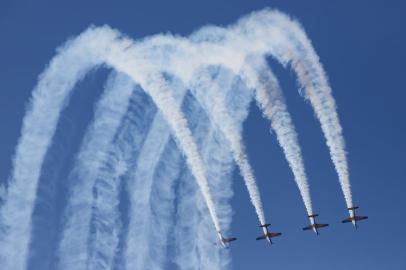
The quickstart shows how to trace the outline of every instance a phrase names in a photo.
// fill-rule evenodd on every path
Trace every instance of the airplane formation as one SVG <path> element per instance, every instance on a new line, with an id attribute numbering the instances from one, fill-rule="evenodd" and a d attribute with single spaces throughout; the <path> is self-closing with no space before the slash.
<path id="1" fill-rule="evenodd" d="M 350 216 L 342 221 L 342 223 L 347 223 L 351 222 L 356 230 L 358 228 L 357 221 L 368 219 L 368 216 L 357 216 L 355 210 L 359 208 L 358 206 L 348 208 Z M 271 232 L 267 229 L 271 224 L 261 224 L 260 227 L 263 231 L 263 235 L 256 238 L 256 240 L 267 240 L 271 244 L 273 243 L 271 239 L 278 236 L 282 235 L 282 233 L 276 232 Z M 316 217 L 318 217 L 318 214 L 313 214 L 308 216 L 310 220 L 310 225 L 303 228 L 303 230 L 312 230 L 316 235 L 320 235 L 318 229 L 323 228 L 329 226 L 329 224 L 320 224 L 316 222 Z M 229 248 L 230 243 L 238 239 L 234 237 L 227 238 L 223 237 L 222 233 L 220 231 L 218 232 L 219 242 L 220 245 L 225 248 Z"/>

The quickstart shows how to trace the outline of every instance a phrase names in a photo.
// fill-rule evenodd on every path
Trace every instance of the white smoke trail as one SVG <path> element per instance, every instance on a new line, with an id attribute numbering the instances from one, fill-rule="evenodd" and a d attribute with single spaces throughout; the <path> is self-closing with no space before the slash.
<path id="1" fill-rule="evenodd" d="M 305 91 L 305 98 L 309 100 L 313 107 L 316 115 L 319 120 L 330 151 L 331 158 L 335 166 L 348 208 L 353 206 L 347 159 L 343 134 L 336 108 L 335 98 L 332 95 L 332 90 L 328 82 L 328 79 L 320 60 L 304 30 L 299 23 L 291 19 L 287 16 L 279 12 L 277 13 L 272 13 L 278 27 L 286 30 L 287 40 L 286 46 L 280 49 L 281 54 L 274 54 L 281 62 L 285 63 L 289 62 L 296 73 L 300 84 Z"/>
<path id="2" fill-rule="evenodd" d="M 213 80 L 207 70 L 198 73 L 195 78 L 192 79 L 193 85 L 191 85 L 191 90 L 206 109 L 211 120 L 224 134 L 229 143 L 235 160 L 238 165 L 251 199 L 251 201 L 254 206 L 260 222 L 260 224 L 266 224 L 265 217 L 259 191 L 256 182 L 254 175 L 245 150 L 245 146 L 243 142 L 241 129 L 230 115 L 228 107 L 226 105 L 226 97 L 225 92 L 219 85 L 213 82 Z M 222 82 L 221 87 L 228 89 L 230 88 L 234 77 L 232 74 L 225 72 L 221 72 L 218 76 L 217 80 Z M 245 109 L 248 111 L 248 107 Z"/>
<path id="3" fill-rule="evenodd" d="M 113 152 L 107 165 L 104 165 L 101 171 L 94 187 L 94 193 L 97 194 L 92 207 L 93 208 L 91 232 L 88 244 L 88 265 L 87 269 L 112 269 L 114 262 L 115 256 L 118 250 L 119 238 L 121 232 L 122 226 L 119 214 L 119 199 L 122 178 L 128 169 L 127 161 L 121 152 Z"/>
<path id="4" fill-rule="evenodd" d="M 161 110 L 174 131 L 179 143 L 186 155 L 189 163 L 207 202 L 216 230 L 220 230 L 216 214 L 206 179 L 202 162 L 184 117 L 176 106 L 169 90 L 165 88 L 165 82 L 162 78 L 144 70 L 140 72 L 134 70 L 138 64 L 145 67 L 143 61 L 136 61 L 143 58 L 132 59 L 133 63 L 128 64 L 126 49 L 132 43 L 128 40 L 116 40 L 117 33 L 107 28 L 89 30 L 72 41 L 55 56 L 47 70 L 43 73 L 39 82 L 33 93 L 31 104 L 23 121 L 22 135 L 17 146 L 13 174 L 9 186 L 7 199 L 1 210 L 1 224 L 3 228 L 0 238 L 3 244 L 0 249 L 0 262 L 8 269 L 25 269 L 27 260 L 31 218 L 40 171 L 45 153 L 48 148 L 55 131 L 56 124 L 62 108 L 68 103 L 69 95 L 75 83 L 91 69 L 107 61 L 107 63 L 129 75 L 133 80 L 141 82 L 145 90 L 147 89 L 154 101 Z"/>
<path id="5" fill-rule="evenodd" d="M 89 230 L 92 215 L 93 195 L 93 189 L 102 166 L 107 160 L 109 147 L 127 109 L 130 97 L 134 87 L 133 83 L 127 76 L 120 74 L 113 74 L 109 79 L 102 97 L 95 111 L 95 119 L 89 128 L 85 136 L 75 164 L 71 178 L 78 179 L 71 182 L 75 184 L 70 193 L 67 209 L 67 222 L 64 227 L 59 248 L 59 268 L 64 269 L 87 269 Z M 96 199 L 95 203 L 100 207 L 112 207 L 112 205 L 99 205 L 104 202 Z"/>
<path id="6" fill-rule="evenodd" d="M 177 55 L 176 65 L 166 65 L 180 74 L 187 80 L 191 77 L 191 68 L 185 71 L 180 68 L 187 63 L 200 63 L 225 66 L 237 73 L 239 67 L 242 67 L 246 56 L 255 55 L 263 56 L 272 55 L 284 65 L 291 64 L 297 75 L 301 86 L 305 89 L 306 97 L 311 103 L 319 120 L 330 151 L 331 157 L 336 168 L 346 201 L 348 206 L 352 206 L 352 200 L 345 146 L 341 127 L 336 110 L 335 101 L 324 70 L 315 51 L 301 26 L 286 15 L 278 11 L 267 9 L 253 13 L 243 18 L 235 25 L 227 29 L 215 27 L 207 27 L 201 30 L 193 36 L 199 43 L 195 52 L 192 56 L 190 45 L 184 40 L 178 40 L 178 47 L 186 49 L 187 57 L 182 58 Z M 172 36 L 167 40 L 161 36 L 157 42 L 173 43 Z"/>
<path id="7" fill-rule="evenodd" d="M 160 162 L 156 168 L 153 185 L 151 188 L 150 211 L 150 216 L 149 220 L 151 227 L 147 229 L 149 239 L 147 243 L 149 250 L 149 255 L 144 263 L 149 269 L 154 270 L 166 269 L 167 264 L 170 260 L 170 251 L 169 246 L 173 238 L 172 232 L 174 228 L 175 218 L 175 203 L 178 199 L 175 193 L 175 189 L 178 183 L 181 169 L 182 169 L 182 154 L 178 149 L 174 141 L 170 140 L 162 154 Z M 209 225 L 210 229 L 213 230 L 212 224 Z M 193 177 L 189 180 L 194 182 Z M 189 241 L 185 237 L 184 241 Z"/>
<path id="8" fill-rule="evenodd" d="M 141 89 L 136 87 L 131 99 L 129 112 L 125 118 L 119 132 L 109 150 L 109 152 L 112 157 L 105 165 L 100 174 L 94 187 L 94 191 L 96 195 L 93 207 L 92 234 L 90 241 L 89 269 L 112 269 L 114 260 L 117 251 L 120 233 L 119 229 L 120 220 L 118 210 L 121 181 L 121 177 L 133 166 L 133 160 L 137 159 L 137 154 L 142 146 L 145 138 L 148 132 L 149 123 L 156 111 L 156 109 L 148 98 Z"/>
<path id="9" fill-rule="evenodd" d="M 160 72 L 156 72 L 151 66 L 152 65 L 136 52 L 124 51 L 132 42 L 127 39 L 122 39 L 112 44 L 108 51 L 106 58 L 106 63 L 112 66 L 118 70 L 129 75 L 137 82 L 139 82 L 142 87 L 151 97 L 161 112 L 176 136 L 177 141 L 187 158 L 187 162 L 190 167 L 193 174 L 205 199 L 216 231 L 221 231 L 218 220 L 215 207 L 212 200 L 208 183 L 205 173 L 204 166 L 196 145 L 194 141 L 186 119 L 177 105 L 166 80 L 165 80 Z"/>
<path id="10" fill-rule="evenodd" d="M 297 134 L 290 115 L 287 108 L 278 80 L 263 60 L 264 59 L 250 59 L 249 64 L 245 66 L 242 73 L 250 87 L 255 90 L 255 98 L 258 105 L 262 110 L 264 117 L 271 121 L 271 127 L 275 132 L 278 141 L 284 152 L 286 158 L 292 171 L 305 205 L 308 215 L 313 214 L 312 204 L 307 177 L 305 170 L 300 146 L 297 138 Z"/>
<path id="11" fill-rule="evenodd" d="M 195 185 L 191 180 L 190 173 L 185 172 L 181 178 L 178 190 L 178 204 L 174 237 L 175 246 L 174 257 L 174 262 L 178 268 L 183 270 L 200 269 L 228 269 L 230 262 L 229 253 L 218 247 L 212 245 L 219 240 L 211 233 L 210 223 L 204 201 L 200 194 L 196 192 Z M 219 213 L 221 225 L 225 233 L 229 227 L 231 220 L 231 212 L 230 199 L 232 195 L 230 178 L 233 166 L 233 159 L 226 140 L 214 125 L 209 122 L 205 113 L 200 110 L 196 110 L 197 102 L 189 102 L 189 111 L 188 115 L 192 126 L 195 126 L 193 130 L 194 136 L 204 159 L 206 167 L 206 171 L 210 179 L 210 184 L 213 196 Z"/>
<path id="12" fill-rule="evenodd" d="M 232 193 L 231 189 L 232 181 L 226 179 L 232 179 L 232 170 L 234 166 L 234 156 L 230 144 L 223 131 L 212 121 L 208 138 L 211 138 L 206 143 L 206 149 L 202 149 L 205 159 L 206 166 L 211 180 L 212 190 L 214 191 L 213 196 L 217 202 L 218 207 L 217 209 L 221 215 L 222 228 L 228 229 L 231 219 L 231 209 L 229 204 Z M 220 69 L 218 74 L 213 83 L 219 85 L 220 89 L 225 93 L 225 99 L 222 101 L 228 109 L 229 115 L 232 115 L 235 122 L 239 126 L 247 118 L 249 111 L 248 109 L 252 99 L 252 94 L 239 79 L 235 77 L 231 86 L 229 79 L 230 74 L 224 69 Z M 213 239 L 208 238 L 209 232 L 207 215 L 203 212 L 201 224 L 203 233 L 196 232 L 199 243 L 198 247 L 201 269 L 227 269 L 231 264 L 228 252 L 221 249 L 217 253 L 213 253 L 212 248 Z M 203 201 L 198 198 L 198 207 L 203 208 Z M 217 263 L 211 265 L 212 261 Z M 223 233 L 227 233 L 226 229 Z"/>
<path id="13" fill-rule="evenodd" d="M 347 164 L 341 128 L 335 108 L 335 103 L 323 69 L 310 43 L 301 27 L 285 15 L 275 11 L 265 10 L 260 12 L 253 13 L 229 28 L 208 27 L 200 32 L 206 35 L 191 42 L 184 38 L 160 35 L 143 41 L 136 45 L 129 39 L 121 37 L 117 32 L 107 27 L 91 28 L 66 45 L 52 61 L 49 67 L 43 74 L 33 94 L 31 103 L 23 122 L 22 134 L 17 147 L 6 200 L 1 209 L 0 222 L 2 229 L 0 233 L 0 263 L 7 269 L 25 270 L 28 251 L 31 217 L 40 171 L 44 156 L 52 139 L 61 109 L 68 103 L 70 93 L 75 83 L 91 69 L 102 64 L 106 64 L 128 75 L 150 95 L 173 131 L 177 141 L 187 158 L 187 162 L 202 192 L 216 230 L 220 230 L 219 222 L 211 195 L 203 162 L 183 114 L 179 109 L 161 72 L 168 71 L 189 85 L 194 73 L 202 66 L 218 65 L 229 69 L 237 75 L 249 55 L 264 57 L 271 54 L 284 64 L 292 63 L 300 81 L 306 92 L 306 96 L 311 102 L 321 123 L 348 205 L 352 205 Z"/>
<path id="14" fill-rule="evenodd" d="M 313 54 L 312 61 L 301 62 L 296 59 L 292 61 L 292 66 L 296 71 L 301 84 L 306 91 L 306 98 L 309 99 L 319 120 L 330 151 L 331 158 L 336 169 L 341 186 L 348 209 L 353 206 L 348 166 L 347 155 L 345 147 L 345 143 L 340 123 L 336 109 L 336 104 L 332 94 L 332 92 L 323 69 L 320 63 L 315 61 L 318 60 L 317 55 Z M 308 84 L 310 80 L 311 85 Z"/>
<path id="15" fill-rule="evenodd" d="M 157 237 L 151 236 L 155 233 L 155 228 L 152 228 L 151 221 L 152 215 L 150 205 L 151 200 L 155 199 L 152 193 L 152 187 L 157 168 L 170 137 L 167 121 L 166 122 L 161 113 L 158 113 L 152 122 L 146 138 L 142 147 L 139 152 L 139 156 L 132 176 L 127 186 L 130 198 L 130 208 L 128 234 L 126 241 L 125 258 L 126 269 L 159 269 L 161 262 L 155 257 L 161 255 L 158 253 L 151 254 L 152 246 L 156 246 L 166 238 L 164 234 Z M 183 100 L 186 90 L 172 81 L 171 86 L 175 90 L 174 95 L 176 99 L 176 103 L 180 106 Z M 171 186 L 171 177 L 165 177 L 164 182 L 160 181 L 160 185 Z M 177 173 L 172 171 L 168 168 L 167 172 L 169 176 Z M 152 243 L 150 239 L 155 239 L 157 243 Z M 168 166 L 170 161 L 163 163 Z"/>
<path id="16" fill-rule="evenodd" d="M 53 59 L 45 72 L 41 75 L 39 83 L 33 92 L 29 107 L 23 121 L 23 126 L 13 162 L 13 171 L 8 187 L 7 199 L 1 209 L 0 218 L 1 229 L 0 236 L 0 263 L 4 269 L 17 270 L 26 269 L 30 232 L 31 216 L 34 205 L 39 176 L 44 157 L 53 136 L 60 113 L 69 98 L 69 91 L 94 65 L 91 59 L 80 56 L 88 54 L 86 50 L 78 50 L 71 48 Z M 79 37 L 78 42 L 85 41 Z"/>
<path id="17" fill-rule="evenodd" d="M 126 269 L 162 269 L 166 258 L 169 238 L 168 233 L 171 226 L 173 202 L 172 196 L 174 180 L 180 172 L 181 157 L 172 141 L 168 144 L 170 135 L 166 123 L 159 114 L 154 120 L 144 144 L 140 152 L 133 178 L 129 185 L 131 204 L 130 222 L 127 240 L 126 259 Z M 204 228 L 198 229 L 200 223 L 199 219 L 191 226 L 197 229 L 197 236 L 183 235 L 181 243 L 191 243 L 197 241 L 196 245 L 202 254 L 213 254 L 212 246 L 213 240 L 209 236 L 211 227 L 206 224 Z M 197 120 L 201 115 L 200 111 L 194 112 L 193 105 L 189 105 L 186 114 L 192 127 L 197 123 L 202 124 L 202 120 Z M 171 85 L 179 105 L 186 92 L 183 86 L 171 81 Z M 211 255 L 210 264 L 224 264 L 228 261 L 224 258 L 215 260 Z M 226 189 L 222 185 L 222 189 L 212 188 L 212 192 L 219 194 L 215 190 L 220 190 L 227 195 Z M 208 231 L 203 239 L 197 239 L 202 230 Z M 218 176 L 211 174 L 208 169 L 212 187 L 213 177 L 216 181 Z M 206 207 L 199 206 L 200 211 L 206 214 Z M 182 260 L 181 265 L 186 265 L 192 261 Z M 197 265 L 208 265 L 202 259 Z M 223 216 L 230 216 L 229 212 L 222 211 Z M 195 137 L 203 133 L 194 131 Z M 190 193 L 186 196 L 188 200 L 192 197 Z M 188 213 L 186 218 L 190 218 L 192 213 Z M 209 237 L 210 245 L 206 245 Z M 220 162 L 217 161 L 217 167 Z"/>

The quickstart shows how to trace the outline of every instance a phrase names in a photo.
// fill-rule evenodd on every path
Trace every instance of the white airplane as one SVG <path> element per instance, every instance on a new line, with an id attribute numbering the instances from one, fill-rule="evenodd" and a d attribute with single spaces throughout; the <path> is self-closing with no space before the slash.
<path id="1" fill-rule="evenodd" d="M 308 226 L 303 228 L 303 230 L 312 230 L 317 234 L 315 235 L 319 235 L 318 229 L 321 228 L 326 227 L 329 225 L 327 224 L 318 224 L 315 219 L 318 215 L 319 214 L 313 214 L 308 216 L 310 220 L 311 224 Z"/>
<path id="2" fill-rule="evenodd" d="M 352 207 L 348 208 L 350 215 L 350 217 L 342 221 L 342 223 L 346 223 L 351 222 L 354 226 L 356 230 L 358 228 L 357 223 L 357 221 L 368 219 L 368 217 L 366 216 L 357 216 L 355 212 L 355 210 L 359 208 L 359 207 L 355 206 L 357 207 Z"/>
<path id="3" fill-rule="evenodd" d="M 227 248 L 229 247 L 229 243 L 236 240 L 238 239 L 233 237 L 228 238 L 224 238 L 221 233 L 222 232 L 218 231 L 219 242 L 222 247 Z"/>
<path id="4" fill-rule="evenodd" d="M 271 245 L 272 243 L 272 242 L 271 238 L 276 237 L 282 235 L 282 233 L 269 232 L 268 227 L 271 225 L 269 224 L 262 224 L 264 225 L 260 225 L 264 233 L 264 235 L 257 237 L 256 240 L 262 240 L 266 239 Z"/>

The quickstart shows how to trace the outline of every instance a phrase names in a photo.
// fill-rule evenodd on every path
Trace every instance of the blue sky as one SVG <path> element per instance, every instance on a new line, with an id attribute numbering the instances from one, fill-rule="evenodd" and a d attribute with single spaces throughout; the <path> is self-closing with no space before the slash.
<path id="1" fill-rule="evenodd" d="M 142 1 L 120 1 L 119 5 L 108 1 L 15 1 L 4 0 L 0 4 L 0 70 L 2 86 L 0 93 L 0 122 L 3 127 L 0 136 L 0 181 L 4 181 L 10 173 L 11 161 L 19 135 L 26 104 L 38 77 L 54 54 L 56 48 L 69 37 L 78 34 L 91 24 L 99 25 L 108 24 L 136 39 L 163 32 L 186 35 L 206 24 L 227 25 L 246 13 L 266 7 L 276 8 L 293 16 L 301 22 L 312 41 L 330 78 L 346 140 L 354 202 L 360 206 L 360 212 L 370 216 L 369 221 L 361 223 L 359 231 L 354 231 L 351 226 L 341 224 L 340 220 L 347 216 L 344 200 L 318 123 L 310 106 L 298 95 L 295 75 L 271 60 L 270 64 L 279 77 L 298 131 L 310 182 L 315 211 L 320 214 L 320 221 L 332 224 L 318 236 L 300 230 L 308 222 L 305 211 L 291 173 L 274 136 L 269 134 L 269 125 L 254 106 L 245 124 L 244 135 L 250 158 L 258 179 L 266 213 L 275 230 L 285 233 L 272 247 L 253 239 L 260 233 L 255 215 L 240 177 L 235 173 L 234 219 L 232 231 L 239 239 L 232 248 L 234 270 L 263 267 L 278 269 L 340 269 L 351 266 L 360 269 L 406 269 L 404 251 L 406 218 L 404 214 L 406 179 L 405 155 L 406 145 L 404 141 L 406 133 L 403 83 L 406 39 L 404 32 L 406 4 L 401 1 L 324 1 L 320 0 L 296 1 L 287 0 L 269 1 Z M 83 121 L 63 122 L 65 139 L 73 147 L 59 159 L 71 161 L 92 112 L 92 105 L 98 93 L 84 91 L 75 98 L 66 119 L 81 115 Z M 105 75 L 101 74 L 86 83 L 83 87 L 100 89 Z M 68 170 L 62 164 L 60 170 Z"/>

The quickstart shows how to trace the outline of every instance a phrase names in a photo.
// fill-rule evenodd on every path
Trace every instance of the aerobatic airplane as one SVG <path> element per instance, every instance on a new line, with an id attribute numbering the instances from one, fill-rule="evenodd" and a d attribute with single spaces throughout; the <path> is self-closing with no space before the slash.
<path id="1" fill-rule="evenodd" d="M 228 248 L 229 247 L 229 243 L 236 240 L 238 239 L 233 237 L 228 238 L 224 238 L 221 233 L 222 232 L 216 232 L 218 233 L 219 241 L 220 245 L 225 248 Z"/>
<path id="2" fill-rule="evenodd" d="M 303 230 L 312 230 L 317 234 L 315 235 L 319 235 L 318 229 L 321 228 L 326 227 L 329 225 L 327 224 L 317 224 L 315 218 L 319 215 L 317 214 L 313 214 L 308 216 L 310 219 L 311 224 L 308 226 L 303 228 Z"/>
<path id="3" fill-rule="evenodd" d="M 256 240 L 262 240 L 266 239 L 271 245 L 272 243 L 272 242 L 271 238 L 276 237 L 282 235 L 282 233 L 269 232 L 268 227 L 271 225 L 269 224 L 262 224 L 264 225 L 260 225 L 264 233 L 264 235 L 257 237 Z"/>
<path id="4" fill-rule="evenodd" d="M 354 226 L 356 230 L 358 228 L 357 223 L 357 221 L 368 219 L 368 217 L 366 216 L 357 216 L 355 212 L 355 210 L 359 208 L 359 207 L 355 206 L 357 207 L 352 207 L 348 208 L 350 215 L 350 217 L 342 221 L 342 223 L 346 223 L 351 222 Z"/>

